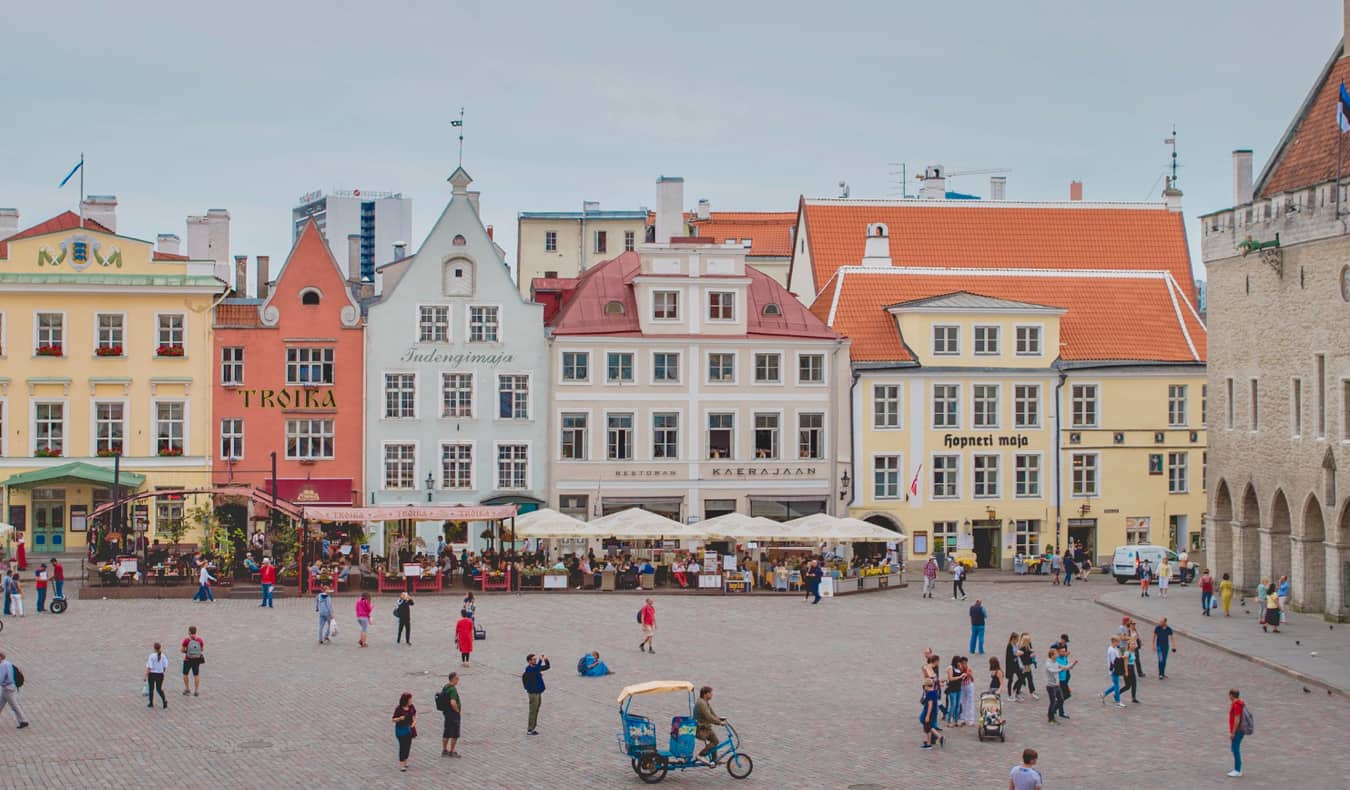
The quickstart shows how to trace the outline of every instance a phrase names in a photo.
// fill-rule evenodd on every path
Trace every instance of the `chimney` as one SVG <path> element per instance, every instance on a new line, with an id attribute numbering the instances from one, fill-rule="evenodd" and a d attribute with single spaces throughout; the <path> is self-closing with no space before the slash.
<path id="1" fill-rule="evenodd" d="M 261 255 L 257 257 L 257 294 L 258 298 L 264 299 L 268 298 L 270 285 L 270 256 L 265 256 Z"/>
<path id="2" fill-rule="evenodd" d="M 945 178 L 945 169 L 941 164 L 926 166 L 922 180 L 922 185 L 919 195 L 920 199 L 945 199 L 946 195 Z"/>
<path id="3" fill-rule="evenodd" d="M 1176 187 L 1173 179 L 1169 176 L 1166 180 L 1166 185 L 1162 193 L 1165 205 L 1168 210 L 1175 213 L 1180 213 L 1182 210 L 1181 199 L 1183 194 L 1181 190 Z"/>
<path id="4" fill-rule="evenodd" d="M 685 235 L 683 229 L 683 196 L 684 178 L 661 176 L 656 181 L 655 244 L 669 244 L 672 237 Z"/>
<path id="5" fill-rule="evenodd" d="M 487 225 L 485 229 L 490 240 L 495 241 L 494 234 L 494 229 L 493 225 Z"/>
<path id="6" fill-rule="evenodd" d="M 600 203 L 597 201 L 583 201 L 583 214 L 594 212 L 598 212 L 600 209 Z"/>
<path id="7" fill-rule="evenodd" d="M 81 205 L 83 217 L 96 222 L 115 233 L 116 229 L 116 210 L 118 203 L 115 195 L 89 195 L 83 201 Z"/>
<path id="8" fill-rule="evenodd" d="M 347 252 L 348 272 L 348 279 L 353 282 L 359 282 L 362 280 L 361 263 L 361 236 L 358 234 L 351 234 L 347 236 L 348 248 Z"/>
<path id="9" fill-rule="evenodd" d="M 706 220 L 710 219 L 711 208 L 709 199 L 701 198 L 697 204 L 697 213 L 696 215 L 699 220 Z"/>
<path id="10" fill-rule="evenodd" d="M 181 240 L 178 235 L 170 233 L 162 233 L 157 235 L 156 249 L 160 252 L 176 255 L 180 254 L 181 246 Z"/>
<path id="11" fill-rule="evenodd" d="M 1002 201 L 1006 199 L 1006 184 L 1007 180 L 1006 176 L 991 176 L 990 181 L 990 200 Z"/>
<path id="12" fill-rule="evenodd" d="M 235 284 L 233 297 L 246 297 L 247 293 L 247 282 L 248 260 L 247 255 L 235 255 Z"/>
<path id="13" fill-rule="evenodd" d="M 18 232 L 19 210 L 12 208 L 0 208 L 0 240 L 13 235 Z"/>
<path id="14" fill-rule="evenodd" d="M 400 260 L 407 256 L 407 242 L 398 241 L 393 246 L 394 261 Z"/>
<path id="15" fill-rule="evenodd" d="M 864 256 L 861 262 L 861 266 L 868 267 L 888 268 L 892 266 L 889 239 L 887 226 L 881 223 L 873 223 L 868 226 L 866 235 Z"/>
<path id="16" fill-rule="evenodd" d="M 230 277 L 229 232 L 230 215 L 225 209 L 209 209 L 205 215 L 187 217 L 187 256 L 193 260 L 210 260 L 215 262 L 215 275 L 228 283 Z"/>
<path id="17" fill-rule="evenodd" d="M 1070 182 L 1069 189 L 1069 201 L 1083 201 L 1083 183 L 1077 179 Z"/>
<path id="18" fill-rule="evenodd" d="M 1252 202 L 1253 196 L 1253 155 L 1251 149 L 1240 149 L 1232 151 L 1233 178 L 1233 206 L 1241 206 Z M 1350 4 L 1350 0 L 1345 1 Z"/>

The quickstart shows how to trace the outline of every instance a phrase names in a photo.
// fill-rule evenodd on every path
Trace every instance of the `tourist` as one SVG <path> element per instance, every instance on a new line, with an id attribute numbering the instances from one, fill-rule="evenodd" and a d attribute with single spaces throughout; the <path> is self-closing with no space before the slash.
<path id="1" fill-rule="evenodd" d="M 14 571 L 12 576 L 9 597 L 12 614 L 18 617 L 25 617 L 24 607 L 23 590 L 19 571 Z"/>
<path id="2" fill-rule="evenodd" d="M 1064 586 L 1070 587 L 1073 579 L 1077 571 L 1077 567 L 1071 550 L 1066 549 L 1063 556 L 1063 574 Z"/>
<path id="3" fill-rule="evenodd" d="M 369 592 L 362 592 L 355 605 L 355 613 L 359 629 L 358 645 L 363 648 L 367 646 L 367 640 L 368 630 L 373 609 L 373 605 Z"/>
<path id="4" fill-rule="evenodd" d="M 1072 695 L 1070 685 L 1072 668 L 1079 662 L 1075 659 L 1070 659 L 1069 640 L 1066 634 L 1062 634 L 1057 650 L 1056 663 L 1060 671 L 1058 672 L 1059 680 L 1058 684 L 1060 696 L 1059 717 L 1065 719 L 1069 718 L 1064 709 L 1064 705 Z"/>
<path id="5" fill-rule="evenodd" d="M 1130 618 L 1125 635 L 1121 641 L 1122 650 L 1125 650 L 1132 641 L 1138 645 L 1143 645 L 1143 640 L 1138 630 L 1138 622 Z M 1147 675 L 1143 665 L 1141 656 L 1136 655 L 1136 669 L 1139 677 L 1146 677 Z M 1133 650 L 1138 654 L 1138 646 Z"/>
<path id="6" fill-rule="evenodd" d="M 1041 773 L 1035 768 L 1038 758 L 1038 753 L 1033 749 L 1027 748 L 1022 751 L 1022 764 L 1014 767 L 1010 773 L 1008 790 L 1040 790 L 1044 787 Z"/>
<path id="7" fill-rule="evenodd" d="M 1228 693 L 1230 704 L 1228 716 L 1228 722 L 1230 737 L 1230 746 L 1234 761 L 1234 768 L 1227 775 L 1234 778 L 1243 776 L 1242 768 L 1241 747 L 1242 740 L 1246 736 L 1244 717 L 1246 705 L 1240 698 L 1240 691 L 1234 687 Z"/>
<path id="8" fill-rule="evenodd" d="M 1266 605 L 1267 595 L 1270 590 L 1269 579 L 1263 578 L 1256 588 L 1254 599 L 1254 603 L 1258 613 L 1258 621 L 1264 628 L 1266 620 Z"/>
<path id="9" fill-rule="evenodd" d="M 960 726 L 971 726 L 975 725 L 977 708 L 974 694 L 975 680 L 974 673 L 968 658 L 962 656 L 961 663 L 960 714 L 959 721 Z"/>
<path id="10" fill-rule="evenodd" d="M 1023 669 L 1023 675 L 1021 679 L 1025 681 L 1029 692 L 1033 700 L 1039 700 L 1036 690 L 1034 678 L 1034 670 L 1038 663 L 1034 651 L 1030 634 L 1023 632 L 1018 643 L 1019 655 L 1019 662 Z M 1020 693 L 1021 681 L 1018 682 L 1018 690 Z"/>
<path id="11" fill-rule="evenodd" d="M 1150 569 L 1150 564 L 1147 559 L 1136 564 L 1136 572 L 1140 587 L 1140 593 L 1141 597 L 1149 597 Z"/>
<path id="12" fill-rule="evenodd" d="M 961 686 L 963 675 L 961 668 L 961 656 L 953 656 L 949 668 L 944 672 L 945 694 L 945 703 L 944 719 L 947 723 L 959 726 L 958 722 L 961 708 Z"/>
<path id="13" fill-rule="evenodd" d="M 727 724 L 726 720 L 717 715 L 711 706 L 713 691 L 712 686 L 703 686 L 700 690 L 698 699 L 695 705 L 696 733 L 696 739 L 703 741 L 706 746 L 696 754 L 696 760 L 706 765 L 713 765 L 711 757 L 719 741 L 713 730 L 713 726 L 723 726 Z"/>
<path id="14" fill-rule="evenodd" d="M 1059 586 L 1061 583 L 1060 575 L 1062 571 L 1062 560 L 1059 554 L 1054 552 L 1052 549 L 1047 549 L 1045 560 L 1043 561 L 1042 568 L 1047 569 L 1052 578 L 1052 586 Z"/>
<path id="15" fill-rule="evenodd" d="M 3 614 L 6 616 L 17 615 L 21 612 L 15 609 L 15 604 L 13 597 L 15 590 L 15 584 L 17 580 L 17 574 L 11 570 L 6 570 L 4 577 L 0 586 L 0 594 L 3 598 Z"/>
<path id="16" fill-rule="evenodd" d="M 16 719 L 18 729 L 28 728 L 29 723 L 18 700 L 18 678 L 21 674 L 7 658 L 4 652 L 0 651 L 0 712 L 8 705 L 14 714 Z"/>
<path id="17" fill-rule="evenodd" d="M 654 654 L 653 644 L 655 625 L 655 610 L 652 598 L 647 598 L 643 607 L 639 610 L 637 619 L 640 625 L 642 640 L 639 644 L 640 653 L 645 648 L 647 652 Z"/>
<path id="18" fill-rule="evenodd" d="M 1022 673 L 1030 669 L 1023 667 L 1020 660 L 1019 640 L 1021 635 L 1017 632 L 1012 632 L 1005 647 L 1004 663 L 1007 674 L 1007 692 L 1009 699 L 1013 702 L 1021 702 L 1020 689 L 1023 683 Z"/>
<path id="19" fill-rule="evenodd" d="M 147 707 L 152 708 L 154 695 L 157 691 L 161 700 L 163 708 L 167 709 L 167 699 L 164 692 L 163 685 L 164 679 L 169 663 L 169 658 L 162 653 L 162 644 L 156 641 L 153 645 L 153 650 L 148 657 L 145 672 L 145 680 L 147 684 L 147 696 L 148 702 Z"/>
<path id="20" fill-rule="evenodd" d="M 961 600 L 965 600 L 967 596 L 964 587 L 964 583 L 966 576 L 966 568 L 961 562 L 953 560 L 953 600 L 957 600 L 958 594 Z"/>
<path id="21" fill-rule="evenodd" d="M 1059 684 L 1060 670 L 1057 660 L 1058 654 L 1056 648 L 1052 647 L 1047 650 L 1047 662 L 1045 670 L 1046 675 L 1045 682 L 1049 700 L 1047 712 L 1048 721 L 1053 724 L 1058 722 L 1056 714 L 1063 714 L 1063 698 Z"/>
<path id="22" fill-rule="evenodd" d="M 1273 627 L 1273 633 L 1280 633 L 1279 626 L 1281 619 L 1281 614 L 1280 601 L 1277 590 L 1274 586 L 1268 587 L 1265 603 L 1265 611 L 1262 628 L 1263 632 L 1267 630 L 1267 626 Z"/>
<path id="23" fill-rule="evenodd" d="M 396 644 L 403 641 L 406 634 L 406 644 L 411 647 L 411 608 L 415 603 L 406 591 L 401 593 L 395 605 L 394 616 L 398 623 L 396 638 Z"/>
<path id="24" fill-rule="evenodd" d="M 919 719 L 923 728 L 924 738 L 921 748 L 930 749 L 935 744 L 942 744 L 946 741 L 941 734 L 941 729 L 937 724 L 939 709 L 937 683 L 934 679 L 925 678 L 923 682 L 922 708 Z"/>
<path id="25" fill-rule="evenodd" d="M 455 636 L 456 644 L 460 653 L 462 666 L 468 666 L 470 657 L 474 647 L 474 622 L 469 616 L 468 611 L 461 609 L 460 617 L 455 626 Z"/>
<path id="26" fill-rule="evenodd" d="M 814 597 L 813 604 L 818 604 L 821 599 L 820 592 L 821 583 L 824 575 L 822 566 L 818 560 L 812 559 L 808 565 L 805 574 L 807 581 L 807 598 Z"/>
<path id="27" fill-rule="evenodd" d="M 551 666 L 546 655 L 527 654 L 527 665 L 522 675 L 522 683 L 528 699 L 528 712 L 527 735 L 538 735 L 537 724 L 543 695 L 546 687 L 541 673 L 548 670 Z"/>
<path id="28" fill-rule="evenodd" d="M 925 564 L 923 571 L 924 580 L 922 597 L 931 599 L 938 575 L 938 563 L 934 557 L 930 556 Z"/>
<path id="29" fill-rule="evenodd" d="M 1125 664 L 1124 682 L 1120 691 L 1129 691 L 1133 703 L 1137 704 L 1137 684 L 1140 676 L 1139 669 L 1139 642 L 1132 637 L 1125 645 L 1125 650 L 1124 654 Z"/>
<path id="30" fill-rule="evenodd" d="M 260 607 L 273 608 L 273 597 L 277 574 L 276 569 L 270 558 L 264 558 L 262 565 L 259 570 L 259 577 L 261 589 L 261 600 Z"/>
<path id="31" fill-rule="evenodd" d="M 1004 680 L 1004 672 L 997 657 L 990 657 L 989 661 L 990 683 L 990 691 L 996 694 L 1000 693 L 1002 689 Z"/>
<path id="32" fill-rule="evenodd" d="M 64 597 L 63 592 L 65 578 L 64 569 L 58 558 L 53 557 L 51 560 L 52 565 L 51 578 L 54 588 L 54 596 L 59 599 Z"/>
<path id="33" fill-rule="evenodd" d="M 436 704 L 443 714 L 442 750 L 441 755 L 445 757 L 457 758 L 461 757 L 456 748 L 457 742 L 460 736 L 461 718 L 461 701 L 457 687 L 459 680 L 458 672 L 450 672 L 446 684 L 436 698 Z"/>
<path id="34" fill-rule="evenodd" d="M 197 562 L 199 582 L 199 589 L 192 599 L 195 601 L 210 602 L 214 603 L 215 601 L 211 588 L 211 582 L 217 580 L 210 574 L 207 562 L 199 553 Z"/>
<path id="35" fill-rule="evenodd" d="M 671 573 L 672 577 L 680 588 L 688 588 L 688 582 L 685 570 L 685 565 L 680 557 L 676 557 L 672 564 Z"/>
<path id="36" fill-rule="evenodd" d="M 1229 573 L 1224 573 L 1219 584 L 1221 606 L 1225 617 L 1229 617 L 1231 604 L 1234 592 L 1233 584 Z"/>
<path id="37" fill-rule="evenodd" d="M 34 575 L 34 583 L 37 594 L 37 602 L 36 611 L 42 614 L 45 610 L 45 602 L 47 593 L 48 577 L 47 565 L 41 562 Z"/>
<path id="38" fill-rule="evenodd" d="M 1290 583 L 1287 575 L 1282 575 L 1277 585 L 1277 592 L 1279 608 L 1282 612 L 1287 611 L 1290 594 Z"/>
<path id="39" fill-rule="evenodd" d="M 463 598 L 461 609 L 466 612 L 470 620 L 475 620 L 476 604 L 474 594 L 470 592 Z"/>
<path id="40" fill-rule="evenodd" d="M 1104 705 L 1107 695 L 1113 695 L 1115 704 L 1119 707 L 1126 707 L 1120 700 L 1121 683 L 1126 667 L 1125 659 L 1121 651 L 1121 638 L 1113 635 L 1110 640 L 1110 645 L 1106 653 L 1106 661 L 1111 680 L 1112 686 L 1101 693 L 1101 700 Z"/>
<path id="41" fill-rule="evenodd" d="M 934 690 L 939 690 L 941 685 L 940 673 L 941 675 L 940 657 L 931 653 L 931 648 L 925 648 L 925 661 L 921 669 L 924 680 L 932 680 L 934 685 Z"/>
<path id="42" fill-rule="evenodd" d="M 197 633 L 196 625 L 188 627 L 188 634 L 181 644 L 179 652 L 183 655 L 182 666 L 182 674 L 184 686 L 183 695 L 199 696 L 200 686 L 200 669 L 204 662 L 204 641 Z M 189 686 L 189 673 L 193 678 L 191 690 Z"/>
<path id="43" fill-rule="evenodd" d="M 1166 598 L 1168 589 L 1170 582 L 1170 565 L 1165 555 L 1164 555 L 1160 562 L 1158 570 L 1158 589 L 1160 598 Z"/>
<path id="44" fill-rule="evenodd" d="M 1205 568 L 1200 578 L 1202 609 L 1203 616 L 1210 616 L 1213 606 L 1214 580 L 1208 568 Z"/>
<path id="45" fill-rule="evenodd" d="M 416 736 L 416 709 L 412 702 L 412 693 L 405 692 L 400 696 L 398 704 L 393 713 L 392 719 L 399 748 L 399 767 L 400 771 L 406 772 L 412 741 Z"/>
<path id="46" fill-rule="evenodd" d="M 601 659 L 598 651 L 593 651 L 582 656 L 578 663 L 578 673 L 583 676 L 592 677 L 599 677 L 613 673 Z"/>
<path id="47" fill-rule="evenodd" d="M 1175 646 L 1173 642 L 1174 630 L 1169 626 L 1167 617 L 1162 617 L 1154 629 L 1153 643 L 1158 660 L 1158 670 L 1159 680 L 1167 677 L 1166 672 L 1167 660 L 1170 653 L 1175 652 Z"/>
<path id="48" fill-rule="evenodd" d="M 984 634 L 987 617 L 987 612 L 983 606 L 981 600 L 977 598 L 974 604 L 969 610 L 970 625 L 969 652 L 973 654 L 984 654 Z"/>

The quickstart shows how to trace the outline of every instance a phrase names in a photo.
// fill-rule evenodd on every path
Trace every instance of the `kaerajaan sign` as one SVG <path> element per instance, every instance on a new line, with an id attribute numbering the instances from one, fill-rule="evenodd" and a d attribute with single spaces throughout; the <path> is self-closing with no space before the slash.
<path id="1" fill-rule="evenodd" d="M 944 447 L 962 449 L 969 447 L 1007 447 L 1020 448 L 1028 446 L 1030 438 L 1023 434 L 1001 435 L 957 435 L 948 433 L 943 436 Z"/>
<path id="2" fill-rule="evenodd" d="M 814 467 L 787 467 L 767 468 L 745 467 L 716 467 L 711 470 L 711 477 L 814 477 L 818 470 Z"/>
<path id="3" fill-rule="evenodd" d="M 247 389 L 239 390 L 243 396 L 243 408 L 295 408 L 336 409 L 336 403 L 333 389 L 321 390 L 296 388 L 279 390 L 267 389 Z"/>

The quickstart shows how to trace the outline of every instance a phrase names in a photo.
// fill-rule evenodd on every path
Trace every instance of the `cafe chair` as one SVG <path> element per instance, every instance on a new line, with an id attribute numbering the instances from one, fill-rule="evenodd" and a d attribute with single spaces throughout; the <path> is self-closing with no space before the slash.
<path id="1" fill-rule="evenodd" d="M 799 590 L 802 589 L 803 583 L 800 570 L 792 570 L 789 576 L 788 585 L 789 591 Z"/>

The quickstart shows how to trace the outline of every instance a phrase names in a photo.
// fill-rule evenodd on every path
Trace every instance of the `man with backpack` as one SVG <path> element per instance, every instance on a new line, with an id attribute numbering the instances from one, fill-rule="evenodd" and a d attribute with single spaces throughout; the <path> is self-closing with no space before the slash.
<path id="1" fill-rule="evenodd" d="M 444 721 L 442 743 L 442 756 L 457 758 L 461 756 L 455 748 L 460 735 L 461 711 L 461 704 L 457 687 L 459 679 L 458 673 L 452 671 L 448 676 L 447 683 L 435 697 L 436 708 L 443 713 Z"/>
<path id="2" fill-rule="evenodd" d="M 183 655 L 182 670 L 184 685 L 183 696 L 189 695 L 198 696 L 200 688 L 200 668 L 204 661 L 204 642 L 197 634 L 197 626 L 189 626 L 188 635 L 181 644 L 180 651 Z M 189 687 L 189 673 L 193 676 L 192 688 Z"/>
<path id="3" fill-rule="evenodd" d="M 318 641 L 320 645 L 329 642 L 332 625 L 333 607 L 327 586 L 321 588 L 315 600 L 315 610 L 318 615 Z"/>
<path id="4" fill-rule="evenodd" d="M 542 695 L 545 690 L 545 684 L 542 678 L 542 672 L 550 669 L 550 661 L 543 655 L 527 654 L 527 665 L 522 675 L 522 684 L 528 697 L 529 707 L 527 731 L 527 735 L 537 735 L 537 721 L 542 699 Z"/>
<path id="5" fill-rule="evenodd" d="M 655 625 L 655 610 L 652 598 L 646 598 L 644 606 L 637 612 L 637 621 L 640 626 L 643 639 L 638 646 L 641 653 L 644 649 L 654 654 L 653 642 Z"/>
<path id="6" fill-rule="evenodd" d="M 10 706 L 16 718 L 18 729 L 28 728 L 29 723 L 24 714 L 18 700 L 18 689 L 23 683 L 23 675 L 6 657 L 4 653 L 0 651 L 0 712 L 6 706 Z"/>
<path id="7" fill-rule="evenodd" d="M 1254 717 L 1247 707 L 1245 702 L 1240 699 L 1240 691 L 1233 687 L 1228 694 L 1230 700 L 1229 723 L 1231 751 L 1234 759 L 1234 767 L 1226 776 L 1237 778 L 1242 776 L 1241 744 L 1244 737 L 1254 733 Z"/>

